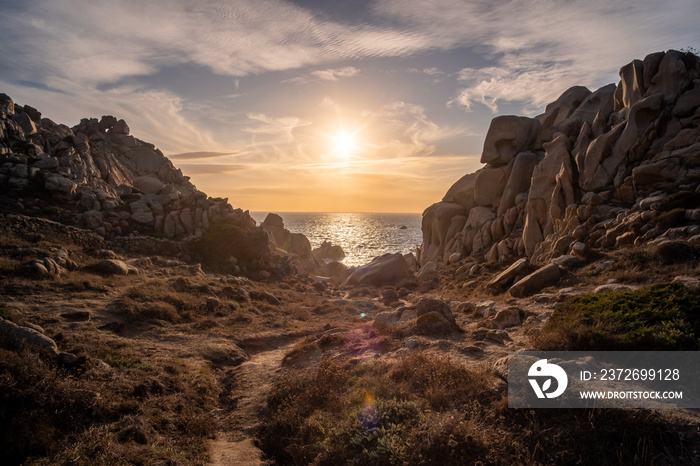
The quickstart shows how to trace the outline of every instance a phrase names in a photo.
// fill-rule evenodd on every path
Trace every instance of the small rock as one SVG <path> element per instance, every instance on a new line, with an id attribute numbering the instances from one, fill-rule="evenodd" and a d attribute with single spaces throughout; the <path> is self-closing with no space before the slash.
<path id="1" fill-rule="evenodd" d="M 112 259 L 108 259 L 99 262 L 91 267 L 96 273 L 106 275 L 129 275 L 129 266 L 124 262 L 120 260 Z"/>
<path id="2" fill-rule="evenodd" d="M 601 285 L 594 289 L 594 293 L 603 293 L 617 291 L 625 291 L 633 289 L 631 286 L 617 283 L 611 283 L 607 284 Z"/>
<path id="3" fill-rule="evenodd" d="M 423 265 L 418 273 L 418 277 L 420 278 L 424 278 L 431 274 L 435 273 L 438 269 L 438 265 L 435 261 L 430 261 Z"/>
<path id="4" fill-rule="evenodd" d="M 489 328 L 496 329 L 503 329 L 520 325 L 521 323 L 520 315 L 521 313 L 520 309 L 514 307 L 510 307 L 512 308 L 503 309 L 498 312 L 495 317 L 487 322 Z"/>
<path id="5" fill-rule="evenodd" d="M 17 325 L 7 320 L 0 318 L 0 336 L 7 341 L 17 344 L 24 343 L 33 348 L 49 356 L 56 356 L 59 354 L 55 341 L 50 338 L 31 328 Z"/>
<path id="6" fill-rule="evenodd" d="M 211 310 L 217 309 L 219 307 L 220 303 L 219 299 L 215 296 L 211 296 L 207 298 L 206 303 L 206 307 Z"/>
<path id="7" fill-rule="evenodd" d="M 398 302 L 399 298 L 398 292 L 395 289 L 391 288 L 386 288 L 382 290 L 382 299 L 384 304 L 386 305 L 390 305 L 393 303 Z"/>
<path id="8" fill-rule="evenodd" d="M 374 318 L 373 326 L 380 330 L 385 330 L 396 324 L 399 320 L 400 316 L 397 312 L 393 311 L 386 311 L 377 314 Z"/>

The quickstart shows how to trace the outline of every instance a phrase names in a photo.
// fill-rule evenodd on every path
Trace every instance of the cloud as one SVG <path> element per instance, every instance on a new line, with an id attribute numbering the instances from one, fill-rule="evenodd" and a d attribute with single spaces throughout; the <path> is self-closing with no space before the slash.
<path id="1" fill-rule="evenodd" d="M 467 131 L 465 127 L 451 126 L 440 126 L 428 117 L 425 108 L 419 105 L 398 101 L 384 107 L 380 110 L 377 117 L 398 131 L 399 136 L 391 139 L 376 148 L 378 154 L 396 154 L 395 157 L 410 156 L 425 156 L 434 153 L 436 149 L 436 145 L 458 135 L 463 134 Z"/>
<path id="2" fill-rule="evenodd" d="M 319 78 L 323 80 L 332 81 L 337 81 L 341 78 L 353 77 L 359 74 L 360 70 L 356 68 L 352 67 L 346 67 L 338 69 L 332 69 L 320 70 L 310 73 L 314 76 Z"/>
<path id="3" fill-rule="evenodd" d="M 18 103 L 36 106 L 46 117 L 73 127 L 83 118 L 99 118 L 104 115 L 113 115 L 126 121 L 130 125 L 132 135 L 154 144 L 165 153 L 181 153 L 186 151 L 217 150 L 221 148 L 210 133 L 197 127 L 187 120 L 183 114 L 184 103 L 182 98 L 166 91 L 150 90 L 132 86 L 119 86 L 106 91 L 100 91 L 73 84 L 65 86 L 65 92 L 57 93 L 49 90 L 35 89 L 28 90 L 26 87 L 0 81 L 3 90 Z"/>
<path id="4" fill-rule="evenodd" d="M 374 5 L 375 13 L 399 22 L 430 37 L 436 48 L 447 49 L 462 47 L 472 49 L 492 62 L 484 68 L 466 68 L 461 74 L 463 87 L 452 101 L 471 110 L 473 103 L 481 103 L 497 113 L 499 101 L 523 101 L 526 110 L 533 110 L 554 99 L 571 85 L 582 84 L 595 88 L 616 80 L 617 71 L 621 65 L 655 51 L 689 46 L 699 40 L 694 18 L 700 15 L 700 3 L 694 0 L 671 0 L 661 3 L 650 0 L 592 0 L 588 2 L 564 2 L 556 0 L 497 0 L 486 2 L 451 0 L 381 0 Z"/>
<path id="5" fill-rule="evenodd" d="M 182 170 L 184 174 L 189 176 L 194 175 L 216 175 L 229 174 L 248 169 L 247 165 L 235 164 L 178 164 L 177 166 Z"/>
<path id="6" fill-rule="evenodd" d="M 321 81 L 338 81 L 342 78 L 347 78 L 356 76 L 360 74 L 360 70 L 357 68 L 348 66 L 343 68 L 333 69 L 317 70 L 313 71 L 308 75 L 296 77 L 283 81 L 283 83 L 288 83 L 301 85 Z"/>
<path id="7" fill-rule="evenodd" d="M 189 152 L 173 154 L 169 154 L 167 158 L 174 159 L 196 160 L 199 159 L 212 158 L 230 156 L 239 154 L 239 152 L 225 151 L 221 152 L 211 151 L 198 151 L 196 152 Z"/>

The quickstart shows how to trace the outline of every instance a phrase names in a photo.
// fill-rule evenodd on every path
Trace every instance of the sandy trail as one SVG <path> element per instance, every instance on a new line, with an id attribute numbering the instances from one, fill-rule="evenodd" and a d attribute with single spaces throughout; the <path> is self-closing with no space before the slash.
<path id="1" fill-rule="evenodd" d="M 242 364 L 237 368 L 236 399 L 236 406 L 229 419 L 233 428 L 228 431 L 218 433 L 216 439 L 212 442 L 210 458 L 212 465 L 259 465 L 268 464 L 263 459 L 263 452 L 255 446 L 254 441 L 255 430 L 259 425 L 262 412 L 265 408 L 266 399 L 275 376 L 281 369 L 281 363 L 284 356 L 293 346 L 295 341 L 281 346 L 266 348 L 251 355 L 250 359 Z"/>

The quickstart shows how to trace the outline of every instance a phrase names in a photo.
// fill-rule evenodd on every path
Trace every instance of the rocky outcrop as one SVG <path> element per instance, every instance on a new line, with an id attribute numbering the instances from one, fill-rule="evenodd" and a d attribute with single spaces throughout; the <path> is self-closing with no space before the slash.
<path id="1" fill-rule="evenodd" d="M 419 254 L 419 263 L 448 263 L 451 257 L 473 257 L 493 262 L 508 262 L 525 257 L 535 266 L 547 265 L 553 258 L 570 253 L 580 255 L 596 249 L 694 236 L 700 229 L 695 211 L 700 201 L 700 59 L 691 53 L 668 51 L 631 62 L 620 69 L 620 81 L 592 92 L 581 85 L 567 90 L 540 115 L 533 118 L 517 116 L 499 116 L 493 120 L 485 138 L 481 161 L 484 167 L 461 178 L 447 192 L 443 200 L 427 208 L 423 215 L 423 242 Z M 503 290 L 518 274 L 512 270 L 493 281 L 492 290 Z M 657 200 L 670 198 L 674 201 L 663 206 Z"/>
<path id="2" fill-rule="evenodd" d="M 345 281 L 343 287 L 352 286 L 380 286 L 394 284 L 405 278 L 409 277 L 410 272 L 403 255 L 399 253 L 387 254 L 374 258 L 369 264 L 356 268 Z"/>
<path id="3" fill-rule="evenodd" d="M 256 224 L 246 212 L 233 209 L 226 199 L 211 198 L 199 190 L 153 145 L 131 136 L 128 124 L 112 116 L 104 116 L 100 119 L 84 119 L 72 128 L 41 117 L 41 113 L 32 107 L 16 105 L 6 94 L 0 94 L 0 190 L 23 200 L 18 213 L 34 216 L 45 215 L 49 209 L 60 222 L 91 230 L 106 239 L 146 235 L 181 241 L 200 239 L 213 223 L 234 216 L 251 228 Z"/>
<path id="4" fill-rule="evenodd" d="M 274 246 L 290 254 L 294 254 L 301 259 L 310 259 L 312 250 L 311 245 L 307 237 L 300 233 L 293 233 L 284 227 L 283 219 L 278 215 L 273 213 L 269 213 L 261 225 L 264 231 L 268 233 Z"/>

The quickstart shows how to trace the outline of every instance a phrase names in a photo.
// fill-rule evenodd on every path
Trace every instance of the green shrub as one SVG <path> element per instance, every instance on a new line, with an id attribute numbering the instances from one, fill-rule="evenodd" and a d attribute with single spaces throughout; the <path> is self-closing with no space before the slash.
<path id="1" fill-rule="evenodd" d="M 542 350 L 584 351 L 591 350 L 700 350 L 700 296 L 677 283 L 666 283 L 631 291 L 610 292 L 582 296 L 572 299 L 556 310 L 542 331 L 533 338 L 535 348 Z"/>

